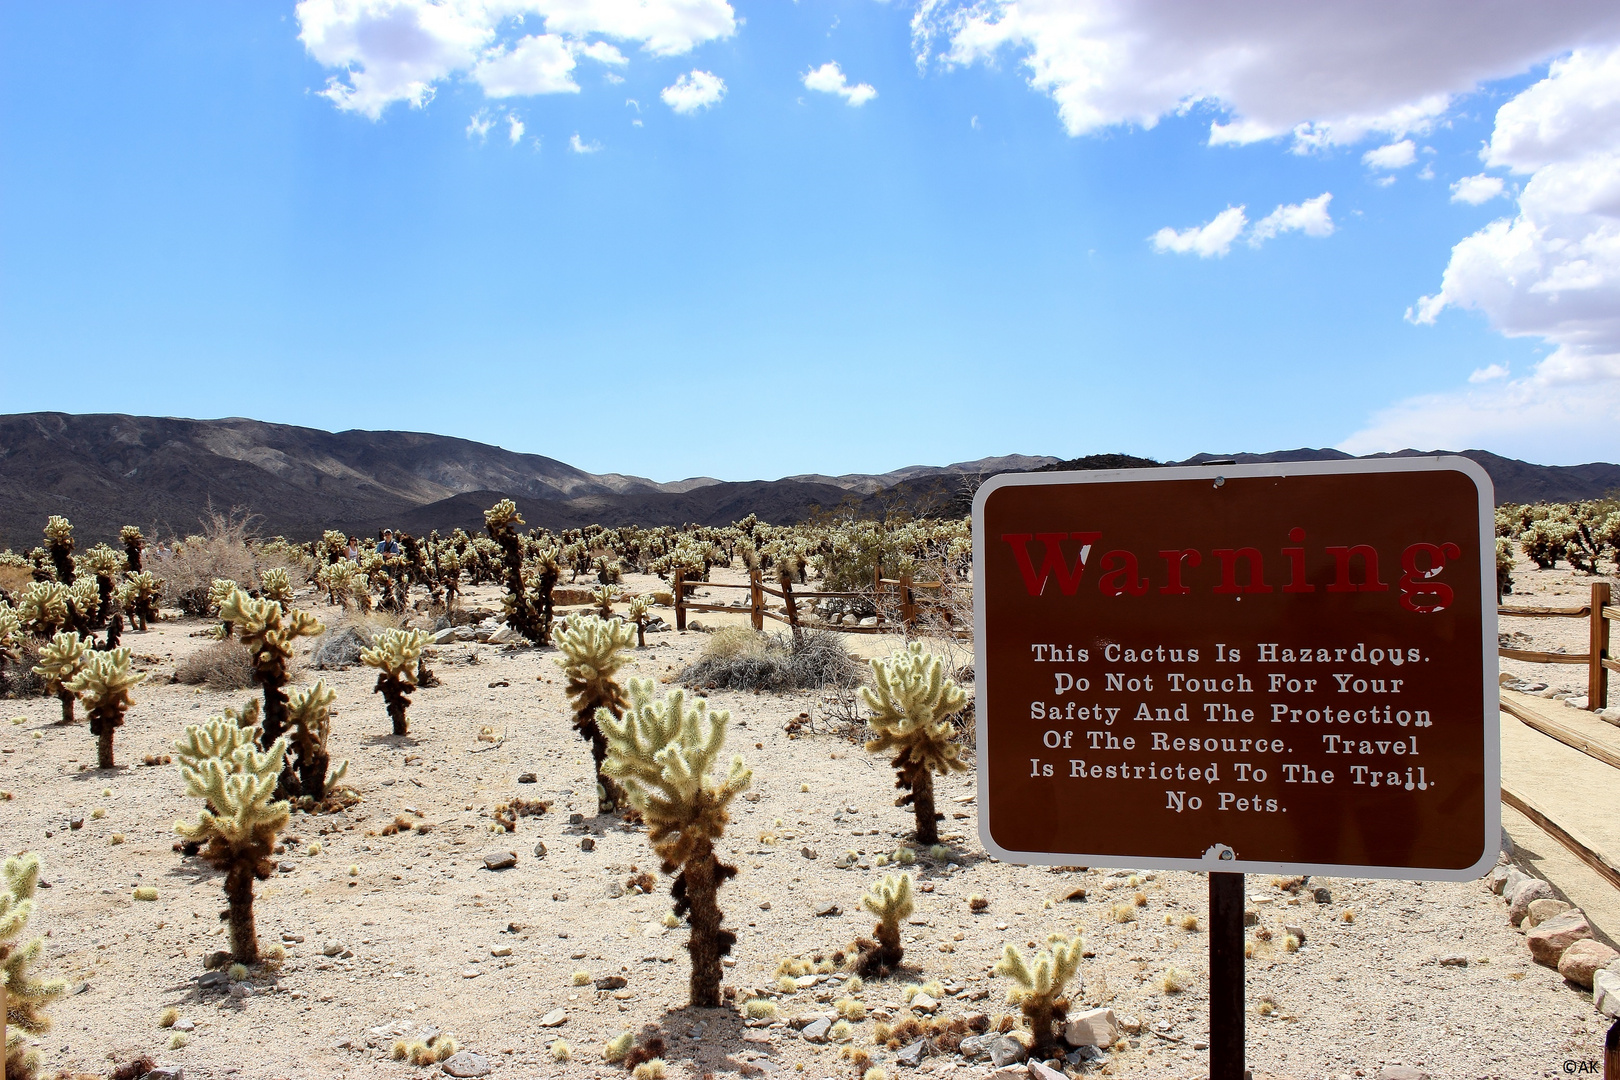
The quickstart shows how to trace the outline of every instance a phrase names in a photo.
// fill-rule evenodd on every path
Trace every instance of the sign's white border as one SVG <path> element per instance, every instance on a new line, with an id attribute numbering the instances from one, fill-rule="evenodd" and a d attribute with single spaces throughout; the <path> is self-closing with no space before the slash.
<path id="1" fill-rule="evenodd" d="M 1466 881 L 1478 878 L 1496 864 L 1500 842 L 1500 750 L 1496 600 L 1494 573 L 1494 488 L 1483 467 L 1465 457 L 1435 455 L 1369 460 L 1180 466 L 1161 468 L 996 475 L 979 487 L 972 505 L 975 655 L 977 679 L 977 745 L 979 837 L 987 853 L 1014 864 L 1078 865 L 1237 873 Z M 1232 858 L 1185 859 L 1078 852 L 1011 851 L 996 844 L 991 833 L 987 756 L 993 688 L 986 653 L 985 587 L 987 538 L 984 527 L 984 505 L 989 496 L 1002 488 L 1097 483 L 1135 483 L 1225 477 L 1271 477 L 1422 472 L 1456 471 L 1472 480 L 1478 493 L 1482 670 L 1485 810 L 1481 824 L 1481 856 L 1472 866 L 1459 869 L 1254 861 Z"/>

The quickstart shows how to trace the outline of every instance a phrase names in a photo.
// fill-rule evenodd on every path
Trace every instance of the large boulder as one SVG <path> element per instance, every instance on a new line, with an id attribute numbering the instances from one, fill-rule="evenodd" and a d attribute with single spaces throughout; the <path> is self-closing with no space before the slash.
<path id="1" fill-rule="evenodd" d="M 1527 944 L 1534 960 L 1546 966 L 1556 968 L 1564 952 L 1576 942 L 1593 938 L 1591 928 L 1582 912 L 1577 908 L 1554 917 L 1529 931 L 1526 936 Z"/>
<path id="2" fill-rule="evenodd" d="M 1556 899 L 1553 889 L 1547 882 L 1533 878 L 1526 878 L 1511 895 L 1508 916 L 1510 925 L 1518 927 L 1528 914 L 1529 905 L 1536 900 L 1545 899 Z"/>
<path id="3" fill-rule="evenodd" d="M 1068 1016 L 1064 1031 L 1064 1039 L 1072 1046 L 1088 1045 L 1102 1047 L 1110 1047 L 1124 1035 L 1113 1009 L 1099 1008 Z"/>
<path id="4" fill-rule="evenodd" d="M 1558 972 L 1568 981 L 1584 988 L 1593 989 L 1595 973 L 1620 958 L 1616 950 L 1594 939 L 1581 939 L 1574 942 L 1565 949 L 1558 962 Z"/>
<path id="5" fill-rule="evenodd" d="M 1605 1016 L 1620 1018 L 1620 971 L 1604 969 L 1594 973 L 1594 1006 Z"/>
<path id="6" fill-rule="evenodd" d="M 1525 922 L 1529 927 L 1533 927 L 1555 916 L 1571 910 L 1572 905 L 1562 901 L 1544 898 L 1532 902 L 1528 905 L 1527 916 Z"/>

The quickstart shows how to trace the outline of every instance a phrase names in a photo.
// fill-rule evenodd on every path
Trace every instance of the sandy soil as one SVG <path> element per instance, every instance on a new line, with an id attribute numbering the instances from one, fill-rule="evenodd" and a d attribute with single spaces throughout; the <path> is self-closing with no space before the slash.
<path id="1" fill-rule="evenodd" d="M 254 996 L 239 999 L 196 985 L 205 955 L 222 946 L 220 876 L 172 850 L 174 820 L 195 814 L 174 766 L 140 767 L 141 756 L 166 753 L 184 725 L 246 699 L 170 683 L 175 662 L 203 645 L 204 621 L 182 619 L 125 638 L 150 676 L 116 744 L 120 769 L 101 773 L 85 726 L 60 727 L 55 699 L 4 702 L 0 739 L 0 786 L 16 794 L 0 806 L 0 846 L 40 852 L 48 882 L 32 930 L 49 933 L 47 969 L 74 983 L 43 1046 L 48 1067 L 104 1071 L 109 1056 L 146 1052 L 194 1077 L 407 1077 L 428 1071 L 386 1059 L 397 1032 L 433 1025 L 493 1062 L 495 1077 L 624 1076 L 602 1061 L 602 1042 L 623 1030 L 659 1026 L 674 1076 L 796 1074 L 818 1078 L 856 1075 L 834 1047 L 806 1044 L 790 1026 L 746 1027 L 736 1011 L 687 1011 L 685 929 L 666 930 L 667 878 L 653 895 L 623 894 L 628 876 L 656 868 L 642 833 L 595 813 L 588 748 L 571 733 L 554 651 L 460 644 L 440 648 L 433 666 L 444 685 L 416 694 L 409 737 L 395 739 L 367 668 L 321 673 L 339 693 L 333 745 L 363 800 L 343 814 L 295 817 L 281 872 L 258 888 L 260 941 L 290 940 L 285 964 L 253 974 Z M 1597 1058 L 1603 1029 L 1587 995 L 1530 961 L 1500 902 L 1480 885 L 1333 880 L 1329 905 L 1250 879 L 1251 905 L 1274 936 L 1250 962 L 1249 1001 L 1275 1006 L 1247 1021 L 1255 1076 L 1375 1076 L 1384 1063 L 1414 1063 L 1436 1077 L 1524 1077 L 1560 1074 L 1564 1060 Z M 1207 1073 L 1206 936 L 1165 922 L 1205 911 L 1205 879 L 1188 873 L 1146 874 L 1137 888 L 1119 870 L 1061 871 L 996 864 L 981 853 L 968 772 L 940 783 L 956 865 L 922 859 L 913 868 L 923 889 L 904 944 L 919 977 L 945 983 L 942 1015 L 1003 1014 L 1006 982 L 988 973 L 1004 943 L 1033 944 L 1055 930 L 1084 930 L 1089 948 L 1079 998 L 1143 1020 L 1144 1034 L 1093 1070 L 1119 1076 L 1194 1077 Z M 892 853 L 909 831 L 909 812 L 895 808 L 889 767 L 835 734 L 791 738 L 782 728 L 801 712 L 818 713 L 816 694 L 712 693 L 733 714 L 731 745 L 754 767 L 756 801 L 740 801 L 723 853 L 742 870 L 720 897 L 739 942 L 726 980 L 739 994 L 772 990 L 781 958 L 830 951 L 871 928 L 856 912 L 862 888 L 880 871 L 833 867 L 842 852 Z M 891 1071 L 973 1077 L 989 1071 L 948 1054 L 896 1071 L 893 1051 L 870 1045 L 874 1020 L 907 1014 L 899 981 L 867 984 L 855 1040 Z M 667 677 L 697 656 L 705 634 L 654 633 L 625 675 Z M 491 834 L 489 809 L 513 795 L 556 800 L 550 813 L 522 819 L 514 836 Z M 1572 601 L 1585 579 L 1526 571 L 1514 601 Z M 779 999 L 786 1019 L 828 1011 L 837 979 Z M 169 1005 L 194 1024 L 187 1047 L 171 1050 L 158 1016 Z M 1145 902 L 1132 923 L 1111 922 L 1109 907 L 1140 892 Z M 626 978 L 616 992 L 571 985 L 576 972 Z M 1564 632 L 1563 620 L 1526 621 L 1539 649 Z M 370 835 L 398 815 L 433 827 L 394 836 Z M 1285 922 L 1303 925 L 1307 943 L 1296 953 L 1278 948 Z M 516 851 L 517 867 L 493 873 L 482 866 L 487 851 Z M 849 636 L 851 647 L 869 656 L 895 645 L 895 639 Z M 1168 995 L 1159 985 L 1170 967 L 1185 973 L 1186 990 Z M 572 1061 L 555 1063 L 548 1048 L 560 1037 L 572 1046 Z M 467 606 L 495 609 L 496 591 L 479 588 Z M 136 885 L 157 886 L 157 902 L 133 901 Z M 552 1009 L 566 1010 L 560 1028 L 538 1026 Z M 974 892 L 990 899 L 982 915 L 967 909 Z M 1467 956 L 1467 967 L 1437 965 L 1449 953 Z M 1061 900 L 1082 885 L 1091 895 L 1083 903 Z"/>

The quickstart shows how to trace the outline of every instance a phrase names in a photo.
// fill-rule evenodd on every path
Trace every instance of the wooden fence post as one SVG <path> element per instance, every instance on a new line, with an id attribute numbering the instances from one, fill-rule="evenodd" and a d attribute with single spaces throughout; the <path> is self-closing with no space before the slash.
<path id="1" fill-rule="evenodd" d="M 782 574 L 780 579 L 786 613 L 796 645 L 802 645 L 803 637 L 798 618 L 796 601 L 793 591 L 792 583 L 788 575 Z"/>
<path id="2" fill-rule="evenodd" d="M 683 569 L 676 569 L 673 584 L 673 597 L 677 631 L 686 631 L 686 613 L 684 603 L 685 574 Z"/>
<path id="3" fill-rule="evenodd" d="M 1610 635 L 1609 621 L 1603 616 L 1603 608 L 1611 603 L 1611 585 L 1605 581 L 1591 585 L 1591 607 L 1589 627 L 1589 674 L 1588 707 L 1592 712 L 1606 708 L 1608 673 L 1603 661 L 1609 657 Z"/>
<path id="4" fill-rule="evenodd" d="M 908 572 L 901 575 L 899 588 L 900 592 L 900 607 L 902 623 L 908 631 L 914 629 L 917 617 L 917 609 L 912 587 L 912 575 Z"/>
<path id="5" fill-rule="evenodd" d="M 751 616 L 751 623 L 755 631 L 762 631 L 764 622 L 764 596 L 761 579 L 761 572 L 757 569 L 751 569 L 749 576 Z"/>

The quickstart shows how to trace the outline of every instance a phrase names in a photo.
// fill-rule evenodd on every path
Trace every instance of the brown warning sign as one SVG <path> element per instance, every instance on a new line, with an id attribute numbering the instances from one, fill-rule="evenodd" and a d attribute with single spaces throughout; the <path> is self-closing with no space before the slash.
<path id="1" fill-rule="evenodd" d="M 1013 475 L 990 480 L 974 504 L 977 701 L 980 830 L 987 850 L 1009 861 L 1461 879 L 1481 874 L 1495 861 L 1500 823 L 1492 498 L 1489 477 L 1467 458 L 1432 458 Z"/>

